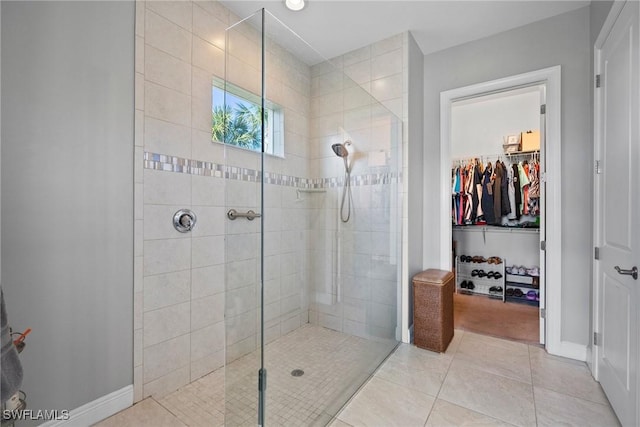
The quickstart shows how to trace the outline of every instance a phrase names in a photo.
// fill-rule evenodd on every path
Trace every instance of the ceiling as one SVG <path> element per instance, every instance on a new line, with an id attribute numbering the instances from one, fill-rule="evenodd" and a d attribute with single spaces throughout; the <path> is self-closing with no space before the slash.
<path id="1" fill-rule="evenodd" d="M 446 1 L 416 0 L 307 0 L 307 6 L 300 12 L 289 11 L 284 5 L 284 0 L 227 0 L 221 2 L 240 17 L 245 17 L 264 7 L 320 53 L 324 58 L 332 58 L 408 30 L 412 33 L 423 53 L 427 54 L 515 28 L 589 5 L 590 1 L 570 0 L 566 1 L 520 0 L 485 1 L 481 0 L 465 1 L 452 0 Z M 319 62 L 316 54 L 303 55 L 302 59 L 311 64 Z M 287 45 L 292 43 L 281 40 L 282 44 Z"/>

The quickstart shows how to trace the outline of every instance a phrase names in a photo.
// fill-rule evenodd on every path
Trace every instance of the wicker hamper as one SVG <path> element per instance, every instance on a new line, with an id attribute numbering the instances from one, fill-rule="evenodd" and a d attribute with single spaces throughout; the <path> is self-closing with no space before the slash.
<path id="1" fill-rule="evenodd" d="M 454 277 L 452 272 L 434 269 L 430 269 L 413 276 L 413 303 L 414 344 L 418 347 L 437 352 L 445 352 L 454 334 L 453 309 Z"/>

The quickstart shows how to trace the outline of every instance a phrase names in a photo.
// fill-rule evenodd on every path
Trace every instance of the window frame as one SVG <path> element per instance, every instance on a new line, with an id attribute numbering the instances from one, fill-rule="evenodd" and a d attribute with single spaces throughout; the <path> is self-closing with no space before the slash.
<path id="1" fill-rule="evenodd" d="M 227 93 L 243 102 L 250 104 L 254 106 L 261 107 L 261 100 L 259 96 L 238 86 L 219 78 L 212 78 L 211 95 L 212 95 L 211 104 L 211 112 L 212 128 L 211 137 L 212 143 L 218 143 L 245 150 L 259 153 L 262 151 L 262 147 L 256 149 L 214 139 L 213 134 L 213 114 L 216 107 L 227 105 Z M 276 157 L 284 158 L 284 108 L 279 105 L 265 99 L 265 109 L 268 113 L 267 124 L 267 128 L 270 129 L 270 134 L 265 139 L 264 153 Z M 214 92 L 216 90 L 221 91 L 224 100 L 222 105 L 216 104 Z"/>

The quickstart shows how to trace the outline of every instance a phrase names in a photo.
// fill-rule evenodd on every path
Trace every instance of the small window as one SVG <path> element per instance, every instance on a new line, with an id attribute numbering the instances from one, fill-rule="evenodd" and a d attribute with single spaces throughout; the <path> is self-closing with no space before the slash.
<path id="1" fill-rule="evenodd" d="M 213 83 L 212 90 L 212 141 L 231 145 L 259 152 L 262 150 L 261 136 L 260 97 L 226 82 L 226 106 L 225 102 L 225 82 L 216 79 Z M 271 155 L 283 156 L 284 151 L 283 142 L 283 113 L 280 107 L 270 102 L 265 102 L 265 131 L 264 152 Z"/>

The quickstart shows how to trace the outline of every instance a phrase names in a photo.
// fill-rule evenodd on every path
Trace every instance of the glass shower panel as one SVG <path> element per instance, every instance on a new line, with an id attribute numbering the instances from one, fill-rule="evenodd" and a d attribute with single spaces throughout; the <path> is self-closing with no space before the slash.
<path id="1" fill-rule="evenodd" d="M 262 242 L 262 174 L 263 155 L 262 150 L 263 129 L 262 108 L 263 91 L 262 82 L 262 11 L 235 24 L 226 31 L 225 72 L 224 81 L 213 81 L 213 139 L 224 143 L 225 164 L 224 168 L 226 217 L 225 222 L 225 273 L 225 426 L 256 425 L 258 418 L 258 399 L 257 384 L 262 355 L 261 349 Z"/>
<path id="2" fill-rule="evenodd" d="M 226 198 L 227 210 L 236 209 L 236 220 L 226 219 L 226 308 L 225 425 L 230 425 L 286 425 L 327 425 L 397 344 L 400 256 L 402 125 L 399 119 L 344 73 L 343 57 L 329 62 L 267 11 L 261 11 L 227 30 L 226 75 L 223 83 L 224 111 L 217 113 L 224 119 Z M 259 413 L 259 384 L 266 384 L 263 418 Z M 245 135 L 252 124 L 260 123 L 259 139 Z M 251 211 L 263 215 L 250 222 L 245 216 Z M 269 380 L 260 382 L 258 372 L 263 367 Z"/>

